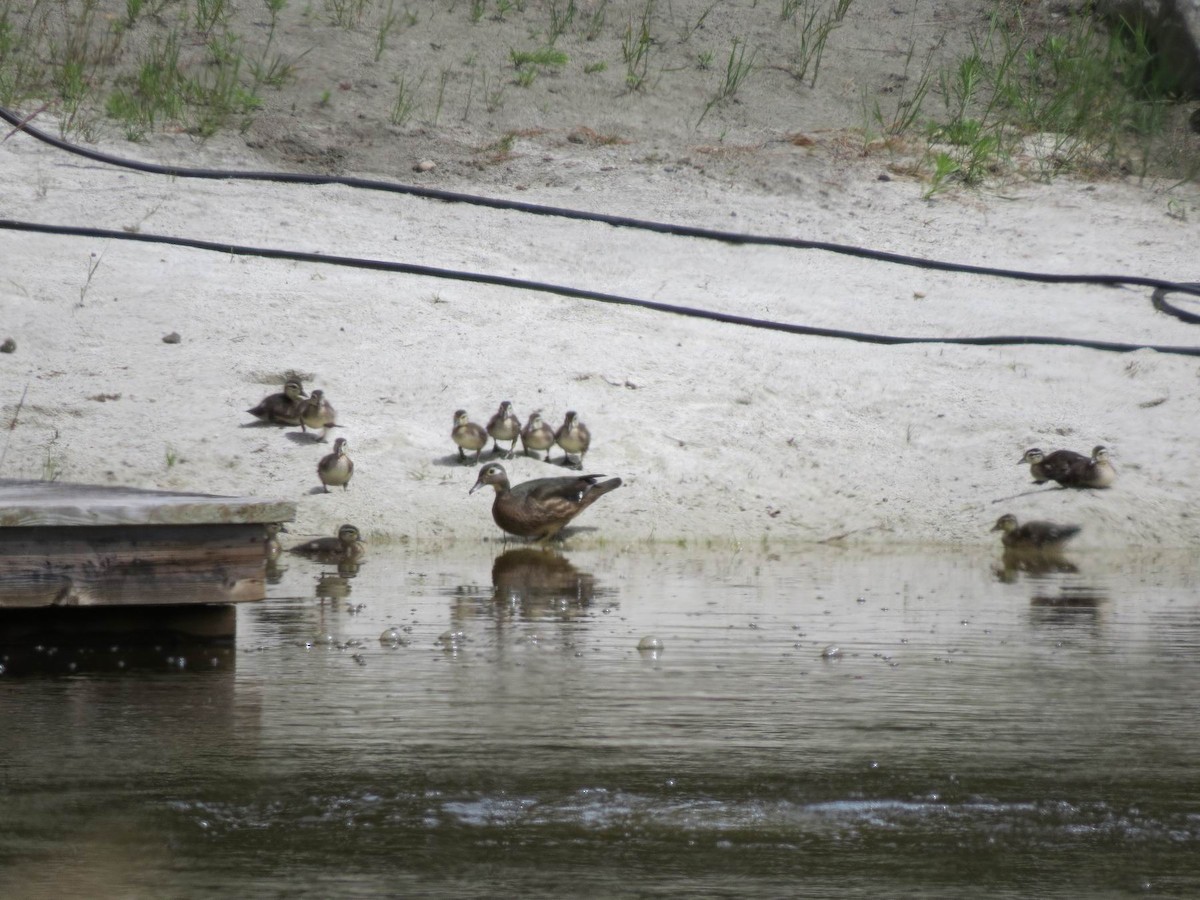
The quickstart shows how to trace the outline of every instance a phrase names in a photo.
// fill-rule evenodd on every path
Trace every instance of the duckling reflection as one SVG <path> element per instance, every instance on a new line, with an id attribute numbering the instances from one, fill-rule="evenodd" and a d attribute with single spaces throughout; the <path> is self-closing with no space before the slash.
<path id="1" fill-rule="evenodd" d="M 351 591 L 351 587 L 349 579 L 341 574 L 337 574 L 330 572 L 324 572 L 317 578 L 315 591 L 318 600 L 336 602 L 344 600 L 348 597 Z"/>
<path id="2" fill-rule="evenodd" d="M 1070 574 L 1079 572 L 1077 566 L 1064 556 L 1060 550 L 1030 551 L 1032 550 L 1006 548 L 1003 552 L 1000 563 L 992 567 L 997 580 L 1003 583 L 1015 583 L 1020 575 L 1035 578 L 1041 578 L 1058 574 Z"/>
<path id="3" fill-rule="evenodd" d="M 529 548 L 518 548 L 503 553 L 494 560 L 492 571 L 493 599 L 498 603 L 519 607 L 521 614 L 528 618 L 539 618 L 552 615 L 570 617 L 581 612 L 590 605 L 597 593 L 593 574 L 579 570 L 564 556 L 549 551 Z"/>
<path id="4" fill-rule="evenodd" d="M 1099 620 L 1108 598 L 1102 589 L 1086 585 L 1063 585 L 1057 595 L 1043 594 L 1036 594 L 1030 599 L 1031 619 L 1035 625 L 1078 625 L 1082 623 L 1094 624 Z"/>
<path id="5" fill-rule="evenodd" d="M 278 537 L 279 533 L 287 531 L 286 527 L 279 523 L 267 523 L 266 528 L 266 536 L 264 541 L 265 563 L 265 576 L 267 584 L 279 584 L 286 567 L 280 564 L 283 549 Z"/>

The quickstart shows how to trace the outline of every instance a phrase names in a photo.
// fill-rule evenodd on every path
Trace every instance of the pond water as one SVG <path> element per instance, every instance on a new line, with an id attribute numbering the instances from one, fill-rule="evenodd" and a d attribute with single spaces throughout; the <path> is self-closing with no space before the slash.
<path id="1" fill-rule="evenodd" d="M 387 897 L 391 896 L 652 897 L 1200 896 L 1200 572 L 1192 555 L 1080 555 L 1039 566 L 989 553 L 792 548 L 604 549 L 550 554 L 496 543 L 455 548 L 435 556 L 376 546 L 356 573 L 288 557 L 263 603 L 240 606 L 233 646 L 32 648 L 0 674 L 0 897 Z"/>

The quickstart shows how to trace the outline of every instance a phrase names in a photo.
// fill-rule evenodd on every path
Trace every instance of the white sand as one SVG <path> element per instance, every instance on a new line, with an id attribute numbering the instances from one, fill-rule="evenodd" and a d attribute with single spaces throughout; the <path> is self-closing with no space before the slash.
<path id="1" fill-rule="evenodd" d="M 477 469 L 458 465 L 449 435 L 453 410 L 464 406 L 482 424 L 508 398 L 523 419 L 536 408 L 557 427 L 566 409 L 577 409 L 594 434 L 586 471 L 622 476 L 626 484 L 577 519 L 570 543 L 694 540 L 982 543 L 1000 512 L 1084 524 L 1078 547 L 1185 546 L 1199 543 L 1200 360 L 1148 351 L 1126 354 L 1048 347 L 881 346 L 768 332 L 507 289 L 112 241 L 59 238 L 0 231 L 0 336 L 17 340 L 17 353 L 0 356 L 2 422 L 13 419 L 0 477 L 66 479 L 296 500 L 296 534 L 326 533 L 351 520 L 370 537 L 433 541 L 496 537 L 487 495 L 467 496 Z M 922 271 L 808 251 L 739 247 L 342 189 L 175 180 L 101 167 L 16 136 L 0 145 L 4 217 L 127 229 L 509 275 L 804 324 L 905 335 L 1039 334 L 1173 345 L 1200 345 L 1200 330 L 1152 311 L 1147 292 L 1119 289 L 1043 286 Z M 947 260 L 1048 271 L 1126 273 L 1194 281 L 1200 195 L 1176 186 L 1174 211 L 1153 184 L 1059 182 L 922 199 L 919 184 L 877 180 L 879 163 L 826 161 L 810 165 L 801 186 L 778 192 L 707 176 L 695 166 L 639 161 L 627 147 L 581 148 L 558 137 L 529 148 L 512 184 L 490 184 L 481 193 L 697 225 L 850 243 Z M 250 426 L 245 410 L 276 389 L 289 369 L 302 373 L 336 405 L 357 471 L 349 492 L 319 493 L 315 464 L 328 449 L 286 429 Z M 1035 488 L 1018 459 L 1026 447 L 1089 449 L 1109 445 L 1120 476 L 1115 488 L 1097 493 Z M 139 147 L 113 141 L 110 152 L 195 165 L 270 168 L 231 137 L 202 146 L 162 135 Z M 506 464 L 515 481 L 568 472 L 520 457 Z M 795 147 L 756 150 L 777 171 Z M 517 189 L 528 167 L 537 167 L 545 186 Z M 447 178 L 440 185 L 470 192 L 479 185 Z"/>

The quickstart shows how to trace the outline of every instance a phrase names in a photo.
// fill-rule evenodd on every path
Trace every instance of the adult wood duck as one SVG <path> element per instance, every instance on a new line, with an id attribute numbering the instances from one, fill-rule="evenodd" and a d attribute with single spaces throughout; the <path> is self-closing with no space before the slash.
<path id="1" fill-rule="evenodd" d="M 299 412 L 301 429 L 306 432 L 310 428 L 320 433 L 316 440 L 324 440 L 326 432 L 329 428 L 336 426 L 336 412 L 330 403 L 325 398 L 322 390 L 315 389 L 301 407 Z"/>
<path id="2" fill-rule="evenodd" d="M 346 490 L 354 472 L 354 464 L 346 452 L 347 439 L 343 438 L 336 438 L 332 452 L 322 457 L 317 466 L 317 474 L 327 494 L 329 485 L 341 486 Z"/>
<path id="3" fill-rule="evenodd" d="M 289 426 L 301 425 L 300 410 L 307 396 L 299 380 L 290 379 L 285 384 L 282 392 L 268 395 L 254 408 L 247 410 L 250 414 L 263 421 L 271 424 Z"/>
<path id="4" fill-rule="evenodd" d="M 1064 487 L 1087 488 L 1108 488 L 1115 480 L 1116 472 L 1108 458 L 1107 448 L 1099 444 L 1093 450 L 1091 457 L 1069 450 L 1058 450 L 1047 455 L 1037 448 L 1028 449 L 1017 464 L 1028 463 L 1035 483 L 1041 484 L 1050 479 Z"/>
<path id="5" fill-rule="evenodd" d="M 458 447 L 459 457 L 460 462 L 466 462 L 465 451 L 475 451 L 475 456 L 474 462 L 478 463 L 482 451 L 486 446 L 488 435 L 484 428 L 478 424 L 470 421 L 468 414 L 465 410 L 459 409 L 454 414 L 454 423 L 451 434 L 451 438 Z"/>
<path id="6" fill-rule="evenodd" d="M 570 464 L 570 458 L 573 453 L 579 457 L 576 467 L 582 469 L 583 458 L 590 445 L 590 432 L 580 419 L 575 411 L 568 411 L 565 416 L 563 424 L 555 433 L 555 440 L 567 455 L 565 461 Z"/>
<path id="7" fill-rule="evenodd" d="M 344 524 L 339 529 L 336 537 L 318 538 L 292 548 L 290 552 L 311 557 L 323 562 L 358 561 L 366 552 L 358 529 L 350 524 Z"/>
<path id="8" fill-rule="evenodd" d="M 1001 539 L 1005 548 L 1012 550 L 1031 550 L 1048 551 L 1057 549 L 1081 531 L 1080 527 L 1075 525 L 1063 525 L 1042 521 L 1031 521 L 1021 525 L 1015 516 L 1006 513 L 998 519 L 991 530 L 1002 532 Z"/>
<path id="9" fill-rule="evenodd" d="M 550 461 L 550 450 L 556 442 L 554 430 L 541 418 L 540 411 L 534 411 L 528 420 L 520 435 L 524 453 L 528 455 L 531 450 L 536 454 L 545 451 L 545 463 Z"/>
<path id="10" fill-rule="evenodd" d="M 622 485 L 620 477 L 598 482 L 604 475 L 586 475 L 537 479 L 511 487 L 505 469 L 498 463 L 489 463 L 482 468 L 475 484 L 470 490 L 471 494 L 485 485 L 493 485 L 495 492 L 492 512 L 495 523 L 506 532 L 521 537 L 534 538 L 543 542 L 553 537 L 574 518 L 601 496 Z"/>
<path id="11" fill-rule="evenodd" d="M 492 416 L 486 427 L 487 433 L 492 436 L 495 442 L 493 452 L 500 453 L 499 441 L 511 441 L 510 447 L 505 454 L 505 458 L 511 459 L 521 431 L 521 423 L 512 410 L 512 403 L 506 400 L 501 403 L 496 414 Z"/>

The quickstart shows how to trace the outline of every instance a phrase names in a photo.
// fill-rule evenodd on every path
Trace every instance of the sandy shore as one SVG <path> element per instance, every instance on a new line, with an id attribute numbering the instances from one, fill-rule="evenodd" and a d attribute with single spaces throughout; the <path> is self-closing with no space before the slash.
<path id="1" fill-rule="evenodd" d="M 484 495 L 467 496 L 477 468 L 459 465 L 449 435 L 453 410 L 462 407 L 481 423 L 507 398 L 522 419 L 537 408 L 557 426 L 567 408 L 578 410 L 595 437 L 585 469 L 623 477 L 625 485 L 579 518 L 572 543 L 698 540 L 982 543 L 1000 512 L 1083 524 L 1079 547 L 1186 546 L 1200 542 L 1196 445 L 1200 430 L 1200 362 L 1187 356 L 1044 347 L 882 346 L 781 334 L 501 288 L 112 241 L 51 237 L 1 232 L 0 330 L 17 341 L 17 352 L 0 356 L 7 447 L 1 475 L 292 498 L 299 503 L 297 534 L 325 533 L 350 520 L 372 537 L 432 541 L 497 537 Z M 1133 290 L 1032 285 L 916 270 L 810 251 L 738 247 L 343 189 L 177 180 L 134 174 L 69 157 L 19 135 L 0 145 L 8 217 L 54 223 L 76 223 L 496 273 L 809 325 L 908 335 L 1038 334 L 1174 345 L 1199 344 L 1196 328 L 1152 311 L 1147 295 Z M 564 184 L 496 192 L 525 200 L 722 228 L 844 242 L 955 261 L 1063 272 L 1115 272 L 1194 280 L 1194 223 L 1171 215 L 1153 185 L 1060 182 L 923 201 L 911 182 L 881 181 L 870 163 L 823 166 L 821 188 L 801 197 L 718 183 L 689 167 L 637 162 L 618 147 L 578 151 L 565 141 L 539 164 Z M 289 371 L 333 401 L 358 470 L 348 492 L 320 493 L 315 462 L 330 448 L 292 430 L 254 425 L 246 412 Z M 1035 487 L 1017 460 L 1026 447 L 1089 449 L 1109 445 L 1121 477 L 1112 490 L 1088 493 Z M 148 158 L 217 166 L 262 167 L 236 140 L 214 140 L 198 151 L 181 138 L 160 137 L 134 150 Z M 514 481 L 565 472 L 530 457 L 506 462 Z M 1195 191 L 1187 195 L 1191 220 L 1200 212 Z"/>

